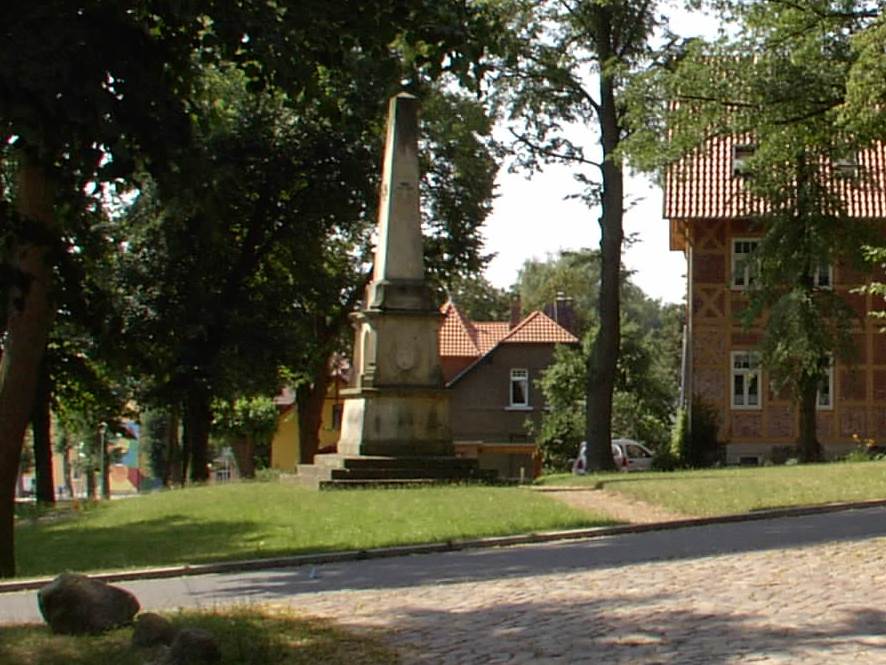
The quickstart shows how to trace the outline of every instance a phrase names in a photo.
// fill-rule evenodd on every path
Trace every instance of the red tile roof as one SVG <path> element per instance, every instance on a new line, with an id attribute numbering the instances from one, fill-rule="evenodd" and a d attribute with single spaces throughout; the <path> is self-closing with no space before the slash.
<path id="1" fill-rule="evenodd" d="M 733 174 L 733 151 L 735 146 L 750 143 L 746 137 L 721 137 L 709 140 L 706 145 L 668 168 L 665 180 L 664 217 L 672 220 L 713 219 L 744 217 L 761 212 L 760 203 L 749 196 L 746 187 L 746 179 Z M 850 179 L 834 177 L 833 185 L 846 204 L 849 216 L 860 218 L 886 218 L 886 144 L 882 144 L 859 153 L 858 164 L 866 178 L 858 183 Z"/>
<path id="2" fill-rule="evenodd" d="M 474 357 L 482 354 L 477 342 L 477 331 L 475 327 L 458 309 L 452 302 L 448 301 L 441 309 L 444 319 L 439 334 L 440 356 Z"/>
<path id="3" fill-rule="evenodd" d="M 553 320 L 540 311 L 534 311 L 524 318 L 519 324 L 512 328 L 508 322 L 471 322 L 450 300 L 440 308 L 444 318 L 439 335 L 439 346 L 447 381 L 458 377 L 501 344 L 520 343 L 542 343 L 546 344 L 567 343 L 578 343 L 578 339 Z M 453 362 L 457 358 L 463 359 L 472 358 L 471 363 Z"/>
<path id="4" fill-rule="evenodd" d="M 525 318 L 502 339 L 501 343 L 577 343 L 579 340 L 556 322 L 540 311 L 534 311 Z"/>

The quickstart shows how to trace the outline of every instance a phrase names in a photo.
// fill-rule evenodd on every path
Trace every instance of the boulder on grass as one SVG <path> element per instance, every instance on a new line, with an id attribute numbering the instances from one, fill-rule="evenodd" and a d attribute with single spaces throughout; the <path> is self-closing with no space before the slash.
<path id="1" fill-rule="evenodd" d="M 44 619 L 54 633 L 75 635 L 82 634 L 97 634 L 113 628 L 130 624 L 140 606 L 134 595 L 125 590 L 82 575 L 64 573 L 38 591 L 38 605 Z"/>
<path id="2" fill-rule="evenodd" d="M 168 665 L 211 665 L 221 661 L 221 652 L 213 634 L 205 630 L 194 628 L 183 628 L 177 633 L 166 657 Z"/>
<path id="3" fill-rule="evenodd" d="M 141 613 L 135 620 L 132 638 L 132 645 L 141 648 L 147 648 L 159 645 L 170 645 L 174 640 L 176 633 L 176 628 L 166 618 L 154 613 Z"/>

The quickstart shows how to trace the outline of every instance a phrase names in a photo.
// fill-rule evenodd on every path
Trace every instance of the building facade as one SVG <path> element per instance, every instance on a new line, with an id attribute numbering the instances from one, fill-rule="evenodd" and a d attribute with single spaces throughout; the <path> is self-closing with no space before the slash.
<path id="1" fill-rule="evenodd" d="M 789 398 L 774 393 L 758 350 L 766 321 L 761 320 L 746 328 L 738 318 L 748 305 L 748 290 L 753 288 L 755 279 L 752 255 L 762 235 L 752 222 L 757 204 L 748 196 L 741 162 L 750 146 L 730 139 L 719 139 L 671 169 L 667 177 L 664 216 L 669 220 L 671 249 L 685 252 L 687 259 L 687 331 L 684 362 L 683 393 L 709 402 L 719 416 L 719 439 L 725 446 L 726 463 L 755 463 L 787 457 L 799 435 L 798 410 Z M 882 325 L 868 314 L 886 309 L 882 298 L 854 291 L 872 278 L 882 282 L 884 274 L 862 274 L 846 266 L 820 265 L 813 276 L 817 288 L 836 290 L 858 315 L 852 323 L 856 360 L 850 364 L 835 363 L 819 389 L 817 412 L 818 437 L 829 457 L 844 454 L 861 440 L 886 441 L 886 336 L 878 331 Z M 868 181 L 856 187 L 837 180 L 852 217 L 886 221 L 886 191 L 883 187 L 886 158 L 883 148 L 859 154 L 857 168 L 867 169 Z"/>
<path id="2" fill-rule="evenodd" d="M 578 344 L 578 338 L 542 312 L 537 311 L 510 322 L 473 322 L 463 315 L 452 302 L 443 306 L 444 321 L 440 333 L 441 362 L 447 387 L 451 395 L 452 432 L 457 455 L 478 458 L 481 468 L 496 469 L 501 479 L 530 479 L 540 472 L 535 443 L 529 432 L 529 423 L 539 424 L 545 407 L 543 396 L 535 384 L 552 360 L 556 344 Z"/>

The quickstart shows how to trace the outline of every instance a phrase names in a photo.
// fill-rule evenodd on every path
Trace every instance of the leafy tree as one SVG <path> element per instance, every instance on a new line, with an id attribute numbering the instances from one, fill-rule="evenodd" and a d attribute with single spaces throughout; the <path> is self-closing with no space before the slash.
<path id="1" fill-rule="evenodd" d="M 813 0 L 807 3 L 739 2 L 723 3 L 738 20 L 738 36 L 715 44 L 691 43 L 665 74 L 671 103 L 661 116 L 669 129 L 670 145 L 660 152 L 684 154 L 713 136 L 747 137 L 755 146 L 744 177 L 754 208 L 750 215 L 763 235 L 754 259 L 757 276 L 743 320 L 746 326 L 759 325 L 765 312 L 767 317 L 761 348 L 763 361 L 777 390 L 794 398 L 800 413 L 799 453 L 805 461 L 819 460 L 822 450 L 817 438 L 815 412 L 818 387 L 834 358 L 851 361 L 849 332 L 854 317 L 837 290 L 819 287 L 822 265 L 860 266 L 860 249 L 868 231 L 862 221 L 853 218 L 839 192 L 841 183 L 854 188 L 864 183 L 864 173 L 840 173 L 840 160 L 850 160 L 866 145 L 862 136 L 841 130 L 840 111 L 847 97 L 847 80 L 857 56 L 850 38 L 859 28 L 858 3 L 847 0 Z"/>
<path id="2" fill-rule="evenodd" d="M 599 251 L 590 249 L 560 251 L 543 261 L 534 259 L 525 262 L 518 276 L 517 286 L 524 311 L 543 310 L 556 300 L 559 294 L 570 297 L 577 320 L 577 328 L 579 336 L 598 323 L 600 271 L 601 260 Z M 620 304 L 625 316 L 636 322 L 645 329 L 661 328 L 662 316 L 665 311 L 657 302 L 649 298 L 630 278 L 630 273 L 622 267 L 620 278 Z"/>
<path id="3" fill-rule="evenodd" d="M 661 448 L 668 441 L 676 400 L 677 377 L 672 370 L 672 360 L 661 353 L 654 331 L 644 330 L 635 322 L 628 320 L 622 324 L 623 335 L 613 402 L 613 432 L 620 436 L 638 439 L 656 448 Z M 585 335 L 581 349 L 557 346 L 553 362 L 539 381 L 548 408 L 543 416 L 538 438 L 544 464 L 548 469 L 565 470 L 570 467 L 586 431 L 584 399 L 584 389 L 587 379 L 587 358 L 591 351 L 595 331 L 591 330 Z"/>
<path id="4" fill-rule="evenodd" d="M 140 441 L 147 450 L 150 469 L 153 476 L 161 481 L 162 487 L 168 487 L 181 482 L 180 472 L 181 468 L 181 451 L 179 443 L 179 419 L 175 409 L 162 409 L 154 408 L 142 412 L 141 419 Z"/>
<path id="5" fill-rule="evenodd" d="M 122 5 L 91 0 L 75 3 L 54 1 L 41 3 L 17 3 L 2 12 L 5 39 L 0 50 L 0 143 L 5 171 L 18 173 L 0 194 L 6 263 L 2 272 L 4 333 L 0 375 L 0 576 L 14 574 L 13 492 L 22 439 L 31 411 L 39 367 L 54 315 L 54 266 L 76 246 L 77 234 L 89 225 L 83 212 L 100 201 L 103 186 L 129 178 L 137 167 L 168 183 L 172 172 L 187 175 L 193 163 L 189 160 L 192 83 L 202 64 L 229 59 L 248 74 L 250 91 L 273 85 L 285 87 L 290 100 L 313 100 L 330 72 L 339 71 L 348 58 L 358 54 L 397 80 L 403 60 L 416 66 L 427 63 L 434 74 L 447 67 L 463 74 L 470 71 L 495 33 L 488 32 L 477 8 L 458 2 L 437 2 L 373 0 L 361 4 L 360 13 L 338 3 L 252 2 L 160 3 L 143 0 Z M 330 126 L 337 126 L 338 105 L 327 108 Z"/>
<path id="6" fill-rule="evenodd" d="M 466 316 L 472 321 L 505 321 L 509 319 L 511 305 L 513 297 L 507 290 L 498 288 L 493 285 L 481 274 L 465 276 L 455 276 L 450 279 L 447 290 L 448 294 Z"/>
<path id="7" fill-rule="evenodd" d="M 610 445 L 613 395 L 619 354 L 621 258 L 623 240 L 624 176 L 620 147 L 629 129 L 621 97 L 627 74 L 646 63 L 650 55 L 647 41 L 656 24 L 655 3 L 651 0 L 554 0 L 513 4 L 511 33 L 519 46 L 503 65 L 499 81 L 512 125 L 518 162 L 534 169 L 545 163 L 566 163 L 576 168 L 574 176 L 582 189 L 576 194 L 592 208 L 599 207 L 600 247 L 599 330 L 589 357 L 586 389 L 588 464 L 591 469 L 614 469 Z M 576 123 L 598 132 L 595 147 L 574 140 Z"/>
<path id="8" fill-rule="evenodd" d="M 232 446 L 242 478 L 254 478 L 256 468 L 266 468 L 270 461 L 270 444 L 277 425 L 278 410 L 273 400 L 265 395 L 249 398 L 239 398 L 232 403 L 222 403 L 214 405 L 215 417 L 213 423 L 213 431 Z"/>

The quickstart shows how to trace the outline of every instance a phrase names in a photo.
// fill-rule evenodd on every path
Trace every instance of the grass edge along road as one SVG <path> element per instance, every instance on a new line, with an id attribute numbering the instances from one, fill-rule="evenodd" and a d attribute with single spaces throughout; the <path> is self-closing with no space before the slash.
<path id="1" fill-rule="evenodd" d="M 400 662 L 394 653 L 382 645 L 374 636 L 352 634 L 335 626 L 332 622 L 304 616 L 288 609 L 259 606 L 240 606 L 208 611 L 184 611 L 164 614 L 178 627 L 186 626 L 208 630 L 218 641 L 222 657 L 221 665 L 312 665 L 319 663 L 346 665 L 393 665 Z M 131 646 L 132 627 L 125 627 L 94 636 L 75 636 L 53 635 L 47 625 L 0 626 L 0 665 L 19 665 L 23 663 L 38 665 L 140 665 L 146 662 L 153 662 L 158 653 L 156 649 L 136 649 Z"/>
<path id="2" fill-rule="evenodd" d="M 886 461 L 840 462 L 824 464 L 759 467 L 733 467 L 664 472 L 590 474 L 585 476 L 561 474 L 544 477 L 538 481 L 539 485 L 609 490 L 682 514 L 698 517 L 710 517 L 797 506 L 873 500 L 886 498 Z"/>
<path id="3" fill-rule="evenodd" d="M 16 551 L 19 577 L 51 575 L 64 571 L 91 572 L 182 564 L 190 564 L 415 544 L 612 524 L 613 520 L 577 510 L 546 497 L 514 487 L 457 486 L 315 492 L 282 482 L 244 482 L 167 491 L 113 502 L 82 506 L 78 511 L 62 508 L 34 519 L 19 519 L 16 526 Z"/>

